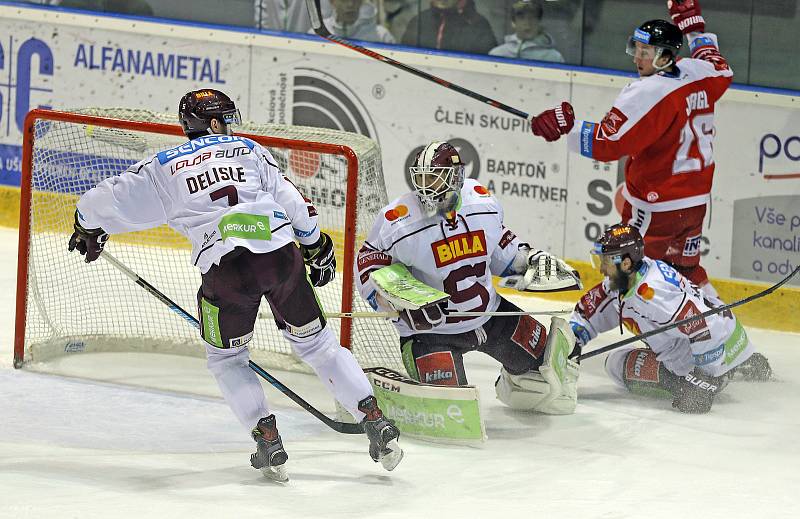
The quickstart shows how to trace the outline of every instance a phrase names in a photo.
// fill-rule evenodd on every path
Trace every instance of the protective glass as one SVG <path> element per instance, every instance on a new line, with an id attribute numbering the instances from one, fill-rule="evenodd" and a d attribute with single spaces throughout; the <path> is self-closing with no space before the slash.
<path id="1" fill-rule="evenodd" d="M 628 41 L 626 48 L 626 53 L 638 59 L 649 60 L 655 60 L 660 56 L 663 49 L 652 45 L 644 44 L 631 37 Z M 637 47 L 637 41 L 639 44 Z"/>
<path id="2" fill-rule="evenodd" d="M 594 269 L 600 271 L 602 266 L 605 264 L 618 264 L 622 261 L 620 255 L 608 254 L 603 254 L 601 245 L 597 244 L 594 248 L 590 250 L 590 261 Z"/>
<path id="3" fill-rule="evenodd" d="M 409 168 L 412 185 L 423 207 L 430 212 L 446 212 L 452 210 L 458 195 L 463 185 L 464 179 L 464 165 L 445 167 L 422 167 L 414 166 Z"/>

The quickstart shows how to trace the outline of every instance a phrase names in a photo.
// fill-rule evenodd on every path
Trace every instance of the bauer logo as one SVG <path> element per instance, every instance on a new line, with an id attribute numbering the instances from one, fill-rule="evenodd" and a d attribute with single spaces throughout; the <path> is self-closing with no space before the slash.
<path id="1" fill-rule="evenodd" d="M 317 69 L 299 67 L 295 69 L 292 114 L 292 124 L 297 125 L 327 128 L 347 131 L 360 134 L 377 141 L 377 132 L 368 111 L 361 101 L 347 85 L 336 77 Z"/>

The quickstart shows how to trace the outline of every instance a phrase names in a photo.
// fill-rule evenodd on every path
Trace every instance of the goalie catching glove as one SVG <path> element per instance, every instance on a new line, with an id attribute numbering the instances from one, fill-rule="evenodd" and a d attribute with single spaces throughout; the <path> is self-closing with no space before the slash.
<path id="1" fill-rule="evenodd" d="M 531 249 L 528 244 L 522 243 L 511 266 L 511 271 L 515 273 L 501 279 L 499 285 L 506 288 L 513 288 L 520 291 L 542 292 L 553 291 L 578 290 L 582 289 L 582 283 L 578 272 L 559 258 L 544 251 Z"/>
<path id="2" fill-rule="evenodd" d="M 105 244 L 109 236 L 102 228 L 86 229 L 79 222 L 80 214 L 76 209 L 75 214 L 74 232 L 69 240 L 68 249 L 70 252 L 77 249 L 80 254 L 84 256 L 87 263 L 97 260 L 102 252 Z"/>
<path id="3" fill-rule="evenodd" d="M 309 277 L 314 287 L 322 287 L 334 279 L 336 271 L 336 264 L 334 248 L 332 239 L 325 233 L 321 232 L 319 240 L 312 245 L 300 245 L 305 264 L 309 267 Z"/>

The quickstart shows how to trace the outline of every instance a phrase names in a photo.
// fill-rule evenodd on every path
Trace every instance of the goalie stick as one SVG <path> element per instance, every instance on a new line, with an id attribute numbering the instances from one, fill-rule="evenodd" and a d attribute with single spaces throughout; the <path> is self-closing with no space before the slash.
<path id="1" fill-rule="evenodd" d="M 639 335 L 625 339 L 578 356 L 576 360 L 581 361 L 638 341 L 700 319 L 723 312 L 729 309 L 739 306 L 768 295 L 792 279 L 800 270 L 800 265 L 794 271 L 777 283 L 762 291 L 742 299 L 733 303 L 714 308 L 700 314 L 675 322 Z"/>
<path id="2" fill-rule="evenodd" d="M 532 117 L 527 113 L 463 87 L 420 70 L 358 45 L 331 33 L 324 24 L 321 12 L 320 0 L 306 0 L 312 26 L 316 34 L 325 39 L 343 46 L 362 54 L 390 65 L 425 79 L 489 105 L 530 121 Z"/>
<path id="3" fill-rule="evenodd" d="M 342 422 L 331 419 L 302 398 L 253 361 L 249 360 L 249 367 L 273 386 L 300 406 L 335 431 L 346 434 L 363 434 L 364 431 L 360 424 Z M 196 328 L 200 327 L 199 321 L 192 315 L 187 312 L 161 292 L 105 250 L 100 256 L 123 273 L 138 285 L 143 288 Z"/>

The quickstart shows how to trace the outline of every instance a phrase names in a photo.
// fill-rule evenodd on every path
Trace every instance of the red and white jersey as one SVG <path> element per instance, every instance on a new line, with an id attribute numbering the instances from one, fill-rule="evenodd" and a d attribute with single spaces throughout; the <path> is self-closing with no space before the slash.
<path id="1" fill-rule="evenodd" d="M 501 302 L 492 283 L 492 275 L 508 275 L 520 242 L 513 232 L 503 226 L 503 209 L 487 189 L 474 180 L 468 178 L 464 183 L 454 218 L 450 220 L 438 215 L 427 216 L 413 191 L 401 196 L 382 209 L 359 253 L 354 267 L 357 286 L 361 295 L 373 308 L 377 310 L 375 286 L 369 276 L 372 271 L 394 263 L 403 263 L 415 278 L 430 286 L 450 294 L 448 309 L 452 311 L 495 311 Z M 443 324 L 433 329 L 431 333 L 456 334 L 474 330 L 489 320 L 489 316 L 473 317 L 448 317 Z M 401 319 L 394 322 L 401 336 L 408 336 L 414 333 Z"/>
<path id="2" fill-rule="evenodd" d="M 250 139 L 238 136 L 210 135 L 195 139 L 174 148 L 162 151 L 135 164 L 119 176 L 108 178 L 82 195 L 77 205 L 80 224 L 87 229 L 100 227 L 110 234 L 138 231 L 158 226 L 165 223 L 188 238 L 192 244 L 191 262 L 204 273 L 223 256 L 239 245 L 257 253 L 266 253 L 297 240 L 309 246 L 319 239 L 316 210 L 280 171 L 269 151 Z"/>
<path id="3" fill-rule="evenodd" d="M 571 151 L 605 162 L 629 156 L 625 169 L 624 196 L 632 206 L 650 211 L 669 211 L 706 204 L 709 198 L 714 170 L 713 146 L 715 105 L 732 82 L 733 74 L 725 59 L 719 54 L 716 36 L 710 33 L 693 33 L 689 38 L 692 57 L 678 60 L 675 75 L 663 72 L 638 79 L 625 87 L 601 122 L 578 121 L 568 135 L 568 146 Z"/>
<path id="4" fill-rule="evenodd" d="M 666 263 L 645 257 L 643 263 L 627 293 L 623 295 L 611 289 L 608 278 L 588 291 L 579 301 L 570 317 L 570 325 L 579 344 L 583 346 L 601 333 L 624 325 L 632 333 L 637 335 L 708 311 L 712 306 L 700 289 Z M 720 376 L 748 359 L 755 350 L 744 329 L 730 310 L 697 320 L 650 337 L 644 341 L 654 352 L 667 369 L 683 377 L 696 367 L 713 376 Z"/>

